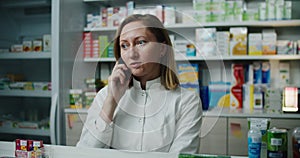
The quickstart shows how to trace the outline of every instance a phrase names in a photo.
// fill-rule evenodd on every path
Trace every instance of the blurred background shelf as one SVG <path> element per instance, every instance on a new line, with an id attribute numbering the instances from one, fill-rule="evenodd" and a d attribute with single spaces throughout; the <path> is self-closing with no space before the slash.
<path id="1" fill-rule="evenodd" d="M 51 59 L 51 52 L 24 52 L 16 53 L 12 53 L 6 52 L 8 53 L 0 53 L 0 59 Z"/>
<path id="2" fill-rule="evenodd" d="M 51 91 L 38 91 L 22 90 L 0 90 L 0 96 L 6 96 L 23 97 L 44 97 L 51 98 Z"/>
<path id="3" fill-rule="evenodd" d="M 5 133 L 16 134 L 29 135 L 44 136 L 50 136 L 50 130 L 36 129 L 19 128 L 6 127 L 0 127 L 0 133 Z"/>

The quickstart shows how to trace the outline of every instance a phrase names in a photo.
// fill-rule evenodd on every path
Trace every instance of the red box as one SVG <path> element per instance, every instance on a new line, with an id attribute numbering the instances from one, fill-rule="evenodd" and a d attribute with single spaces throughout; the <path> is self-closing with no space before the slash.
<path id="1" fill-rule="evenodd" d="M 27 140 L 27 151 L 33 151 L 33 140 Z"/>
<path id="2" fill-rule="evenodd" d="M 243 65 L 239 64 L 232 64 L 232 84 L 230 92 L 230 109 L 242 109 L 243 107 L 243 93 L 244 75 L 244 70 Z"/>

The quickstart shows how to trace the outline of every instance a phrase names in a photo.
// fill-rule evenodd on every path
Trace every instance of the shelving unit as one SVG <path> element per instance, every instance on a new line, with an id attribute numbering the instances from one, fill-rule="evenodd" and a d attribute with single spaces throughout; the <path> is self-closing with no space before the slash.
<path id="1" fill-rule="evenodd" d="M 51 13 L 52 1 L 46 0 L 29 0 L 21 1 L 9 0 L 11 1 L 4 0 L 0 2 L 0 18 L 3 22 L 0 27 L 0 48 L 8 49 L 15 44 L 22 44 L 23 41 L 41 40 L 45 34 L 51 34 L 52 23 L 51 19 L 52 17 Z M 0 90 L 0 100 L 1 104 L 0 109 L 1 121 L 22 121 L 39 122 L 40 120 L 54 118 L 55 113 L 51 112 L 53 91 L 49 90 L 26 90 L 8 89 L 6 86 L 5 89 Z M 54 74 L 52 62 L 57 60 L 52 58 L 56 52 L 43 51 L 37 52 L 31 51 L 33 52 L 0 52 L 0 77 L 2 78 L 7 74 L 15 74 L 24 76 L 24 81 L 29 82 L 57 82 L 52 79 Z M 21 139 L 32 138 L 40 139 L 47 143 L 51 143 L 51 141 L 56 139 L 50 129 L 44 129 L 16 128 L 4 126 L 0 127 L 0 140 L 7 140 L 11 141 L 17 138 Z M 5 120 L 5 116 L 12 116 L 12 120 Z M 33 119 L 33 114 L 36 117 Z M 32 111 L 35 111 L 35 115 Z"/>
<path id="2" fill-rule="evenodd" d="M 295 55 L 272 55 L 252 56 L 248 55 L 242 56 L 214 56 L 198 57 L 200 56 L 193 57 L 189 57 L 179 54 L 175 54 L 175 60 L 179 62 L 186 62 L 201 63 L 202 66 L 208 66 L 212 69 L 212 73 L 202 76 L 206 76 L 213 75 L 209 78 L 214 81 L 220 81 L 224 80 L 231 82 L 231 73 L 230 69 L 231 67 L 231 63 L 246 63 L 248 64 L 254 61 L 270 61 L 275 67 L 271 68 L 271 73 L 278 70 L 277 65 L 278 67 L 279 62 L 289 62 L 291 66 L 291 85 L 300 86 L 300 80 L 299 82 L 300 74 L 299 64 L 300 56 L 299 54 Z M 299 25 L 300 27 L 300 18 L 296 7 L 299 2 L 293 0 L 293 5 L 292 9 L 296 11 L 293 12 L 293 19 L 289 20 L 256 21 L 231 21 L 203 23 L 177 23 L 173 25 L 165 25 L 166 28 L 176 34 L 177 33 L 181 34 L 179 36 L 185 35 L 184 39 L 185 38 L 194 41 L 195 37 L 193 29 L 204 27 L 205 28 L 215 27 L 218 28 L 222 28 L 222 31 L 227 30 L 228 32 L 230 27 L 245 27 L 249 28 L 247 33 L 261 33 L 262 29 L 266 28 L 270 29 L 274 29 L 279 32 L 277 38 L 281 40 L 300 40 L 299 36 L 300 32 Z M 88 28 L 84 27 L 83 32 L 92 32 L 96 34 L 114 34 L 118 27 L 108 27 Z M 100 63 L 107 64 L 115 62 L 115 58 L 86 58 L 82 60 L 86 63 Z M 176 9 L 180 11 L 182 7 L 185 9 L 191 7 L 192 1 L 187 1 L 177 0 L 174 5 L 178 5 Z M 94 7 L 96 4 L 101 5 L 108 3 L 112 6 L 111 1 L 93 0 L 83 0 L 88 4 L 86 5 L 93 4 Z M 158 4 L 169 4 L 171 1 L 158 1 Z M 146 6 L 153 3 L 148 2 L 144 4 L 141 2 L 137 2 L 139 5 Z M 248 1 L 250 2 L 257 3 L 250 0 Z M 276 79 L 277 76 L 271 76 Z M 226 80 L 223 76 L 227 76 Z M 182 6 L 177 4 L 183 4 Z"/>

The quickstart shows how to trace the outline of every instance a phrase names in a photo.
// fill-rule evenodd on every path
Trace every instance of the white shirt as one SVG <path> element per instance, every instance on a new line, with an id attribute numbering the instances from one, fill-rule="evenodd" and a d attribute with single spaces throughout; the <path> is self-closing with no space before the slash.
<path id="1" fill-rule="evenodd" d="M 106 123 L 99 114 L 106 96 L 107 96 L 107 87 L 105 87 L 99 91 L 88 111 L 87 119 L 83 128 L 81 136 L 77 146 L 87 147 L 112 148 L 123 150 L 140 151 L 172 152 L 191 153 L 197 153 L 200 144 L 199 139 L 199 135 L 201 123 L 202 110 L 201 101 L 198 94 L 179 87 L 175 90 L 166 90 L 160 83 L 160 78 L 146 82 L 146 90 L 142 90 L 140 86 L 140 82 L 133 80 L 133 87 L 127 90 L 121 99 L 115 111 L 113 122 L 109 124 Z"/>

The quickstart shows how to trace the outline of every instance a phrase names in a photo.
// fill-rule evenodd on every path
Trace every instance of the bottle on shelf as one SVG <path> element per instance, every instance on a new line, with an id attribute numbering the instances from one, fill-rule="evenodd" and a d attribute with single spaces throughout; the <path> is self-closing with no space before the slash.
<path id="1" fill-rule="evenodd" d="M 256 128 L 253 128 L 248 131 L 248 154 L 249 158 L 260 158 L 261 149 L 262 135 L 260 130 Z"/>
<path id="2" fill-rule="evenodd" d="M 293 154 L 293 158 L 299 158 L 300 156 L 300 127 L 296 127 L 293 131 L 292 136 L 292 142 Z"/>

